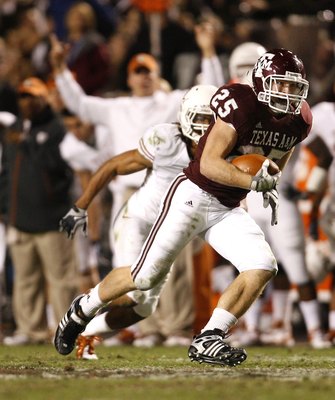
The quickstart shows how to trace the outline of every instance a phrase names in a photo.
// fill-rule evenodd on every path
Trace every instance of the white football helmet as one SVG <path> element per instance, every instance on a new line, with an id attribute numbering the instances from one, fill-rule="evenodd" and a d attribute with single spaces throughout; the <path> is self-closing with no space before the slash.
<path id="1" fill-rule="evenodd" d="M 246 42 L 234 48 L 229 59 L 229 69 L 230 79 L 235 82 L 252 85 L 252 81 L 251 72 L 255 64 L 261 55 L 265 53 L 266 49 L 258 43 L 254 42 Z"/>
<path id="2" fill-rule="evenodd" d="M 210 107 L 210 103 L 211 99 L 216 92 L 218 88 L 212 85 L 196 85 L 187 91 L 183 98 L 179 112 L 179 121 L 181 126 L 182 134 L 196 143 L 198 143 L 200 139 L 204 134 L 208 128 L 210 119 L 214 114 Z"/>

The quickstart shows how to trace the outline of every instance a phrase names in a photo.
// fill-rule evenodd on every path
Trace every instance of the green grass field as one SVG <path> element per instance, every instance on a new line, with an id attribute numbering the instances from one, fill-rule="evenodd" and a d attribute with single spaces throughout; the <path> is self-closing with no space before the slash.
<path id="1" fill-rule="evenodd" d="M 140 349 L 128 346 L 113 348 L 98 346 L 99 361 L 76 361 L 74 353 L 65 357 L 59 355 L 51 345 L 36 346 L 10 347 L 0 346 L 0 400 L 16 399 L 21 400 L 103 400 L 122 400 L 133 399 L 140 400 L 163 399 L 204 400 L 218 399 L 227 400 L 327 400 L 335 399 L 335 348 L 328 350 L 313 350 L 302 345 L 291 349 L 264 347 L 249 348 L 247 360 L 240 366 L 233 368 L 194 363 L 189 362 L 186 348 L 169 348 L 159 347 L 152 349 Z"/>

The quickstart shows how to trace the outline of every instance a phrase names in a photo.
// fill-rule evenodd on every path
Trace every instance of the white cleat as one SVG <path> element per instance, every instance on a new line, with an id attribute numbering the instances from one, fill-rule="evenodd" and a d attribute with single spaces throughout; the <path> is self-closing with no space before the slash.
<path id="1" fill-rule="evenodd" d="M 315 349 L 327 349 L 331 347 L 332 347 L 332 343 L 324 337 L 324 336 L 321 331 L 317 329 L 312 332 L 309 332 L 308 337 L 308 341 L 311 347 Z"/>
<path id="2" fill-rule="evenodd" d="M 163 343 L 163 344 L 165 347 L 184 346 L 190 346 L 191 342 L 192 342 L 191 338 L 189 338 L 181 336 L 169 336 Z"/>
<path id="3" fill-rule="evenodd" d="M 262 344 L 268 345 L 272 345 L 288 347 L 292 347 L 295 345 L 295 341 L 290 330 L 289 329 L 281 328 L 274 328 L 269 331 L 261 334 L 260 337 Z"/>
<path id="4" fill-rule="evenodd" d="M 140 337 L 134 340 L 133 345 L 136 347 L 150 348 L 161 345 L 162 343 L 162 338 L 157 334 L 152 334 L 141 337 Z"/>
<path id="5" fill-rule="evenodd" d="M 240 330 L 236 332 L 238 334 L 233 333 L 230 339 L 230 336 L 228 339 L 229 344 L 235 347 L 244 346 L 248 347 L 249 346 L 258 346 L 262 345 L 260 338 L 260 333 L 257 331 Z"/>
<path id="6" fill-rule="evenodd" d="M 76 355 L 77 359 L 90 360 L 95 360 L 99 359 L 95 352 L 95 341 L 99 341 L 103 340 L 100 337 L 96 336 L 89 336 L 79 335 L 76 341 Z"/>

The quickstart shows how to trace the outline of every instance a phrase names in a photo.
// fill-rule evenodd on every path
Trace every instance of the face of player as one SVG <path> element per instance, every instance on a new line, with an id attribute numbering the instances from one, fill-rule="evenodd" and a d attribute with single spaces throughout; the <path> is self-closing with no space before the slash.
<path id="1" fill-rule="evenodd" d="M 303 85 L 293 81 L 289 81 L 282 79 L 273 79 L 271 85 L 271 93 L 273 94 L 271 102 L 275 107 L 284 111 L 291 107 L 295 107 L 299 104 L 299 100 L 295 101 L 295 95 L 302 95 L 303 91 Z"/>
<path id="2" fill-rule="evenodd" d="M 300 94 L 302 90 L 302 87 L 298 84 L 297 83 L 283 80 L 276 80 L 273 82 L 272 89 L 273 91 L 284 92 L 282 93 L 291 94 Z"/>
<path id="3" fill-rule="evenodd" d="M 205 114 L 197 113 L 194 118 L 193 120 L 192 129 L 195 135 L 198 135 L 198 141 L 192 140 L 189 143 L 189 148 L 192 155 L 194 156 L 200 139 L 203 136 L 207 129 L 211 121 L 212 117 L 211 115 Z"/>
<path id="4" fill-rule="evenodd" d="M 140 67 L 135 70 L 128 75 L 128 85 L 131 90 L 133 95 L 140 97 L 150 96 L 158 89 L 159 85 L 159 77 L 158 72 L 154 71 L 150 71 L 144 67 Z"/>
<path id="5" fill-rule="evenodd" d="M 207 129 L 211 121 L 212 117 L 212 115 L 197 113 L 194 117 L 192 123 L 192 128 L 193 132 L 201 137 L 202 136 L 203 136 Z"/>
<path id="6" fill-rule="evenodd" d="M 197 113 L 193 121 L 196 124 L 209 125 L 211 121 L 212 117 L 212 115 Z"/>

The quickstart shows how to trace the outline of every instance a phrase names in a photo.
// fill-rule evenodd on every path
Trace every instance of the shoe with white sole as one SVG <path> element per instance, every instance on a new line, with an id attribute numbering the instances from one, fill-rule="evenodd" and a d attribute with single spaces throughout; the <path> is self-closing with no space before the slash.
<path id="1" fill-rule="evenodd" d="M 182 336 L 172 335 L 174 336 L 169 336 L 163 343 L 163 344 L 165 347 L 184 346 L 190 346 L 191 342 L 192 342 L 191 338 L 186 337 Z"/>
<path id="2" fill-rule="evenodd" d="M 212 364 L 216 364 L 224 366 L 235 366 L 241 364 L 247 357 L 246 351 L 242 348 L 231 347 L 228 343 L 224 341 L 226 334 L 219 329 L 205 331 L 194 337 L 188 351 L 188 355 L 191 361 L 197 361 L 200 363 L 204 362 Z"/>
<path id="3" fill-rule="evenodd" d="M 229 340 L 229 344 L 235 347 L 244 346 L 258 346 L 262 345 L 260 338 L 260 334 L 258 331 L 254 330 L 240 330 L 235 332 L 234 332 L 230 338 L 229 336 L 228 342 Z"/>
<path id="4" fill-rule="evenodd" d="M 97 360 L 98 358 L 97 354 L 95 352 L 95 341 L 99 341 L 103 340 L 100 337 L 96 336 L 87 336 L 79 335 L 76 341 L 76 355 L 77 359 L 90 360 Z"/>
<path id="5" fill-rule="evenodd" d="M 77 337 L 83 332 L 85 328 L 88 323 L 92 318 L 84 315 L 81 308 L 80 303 L 81 298 L 86 295 L 78 295 L 73 301 L 69 309 L 60 322 L 56 331 L 54 340 L 54 344 L 56 349 L 61 355 L 65 355 L 70 354 L 73 350 L 75 346 Z"/>
<path id="6" fill-rule="evenodd" d="M 288 347 L 292 347 L 295 345 L 295 341 L 290 330 L 285 328 L 273 328 L 268 331 L 261 334 L 260 337 L 262 344 Z"/>
<path id="7" fill-rule="evenodd" d="M 160 335 L 158 334 L 150 334 L 142 337 L 139 337 L 133 341 L 133 346 L 137 347 L 150 348 L 161 345 L 162 343 L 162 339 Z"/>
<path id="8" fill-rule="evenodd" d="M 321 330 L 317 329 L 313 331 L 308 333 L 308 341 L 310 346 L 315 349 L 327 349 L 331 347 L 332 347 L 332 345 L 331 341 L 326 339 Z"/>
<path id="9" fill-rule="evenodd" d="M 31 343 L 31 341 L 29 337 L 27 335 L 19 333 L 17 333 L 12 336 L 10 336 L 4 337 L 3 342 L 4 345 L 9 346 L 17 346 L 29 344 Z"/>

